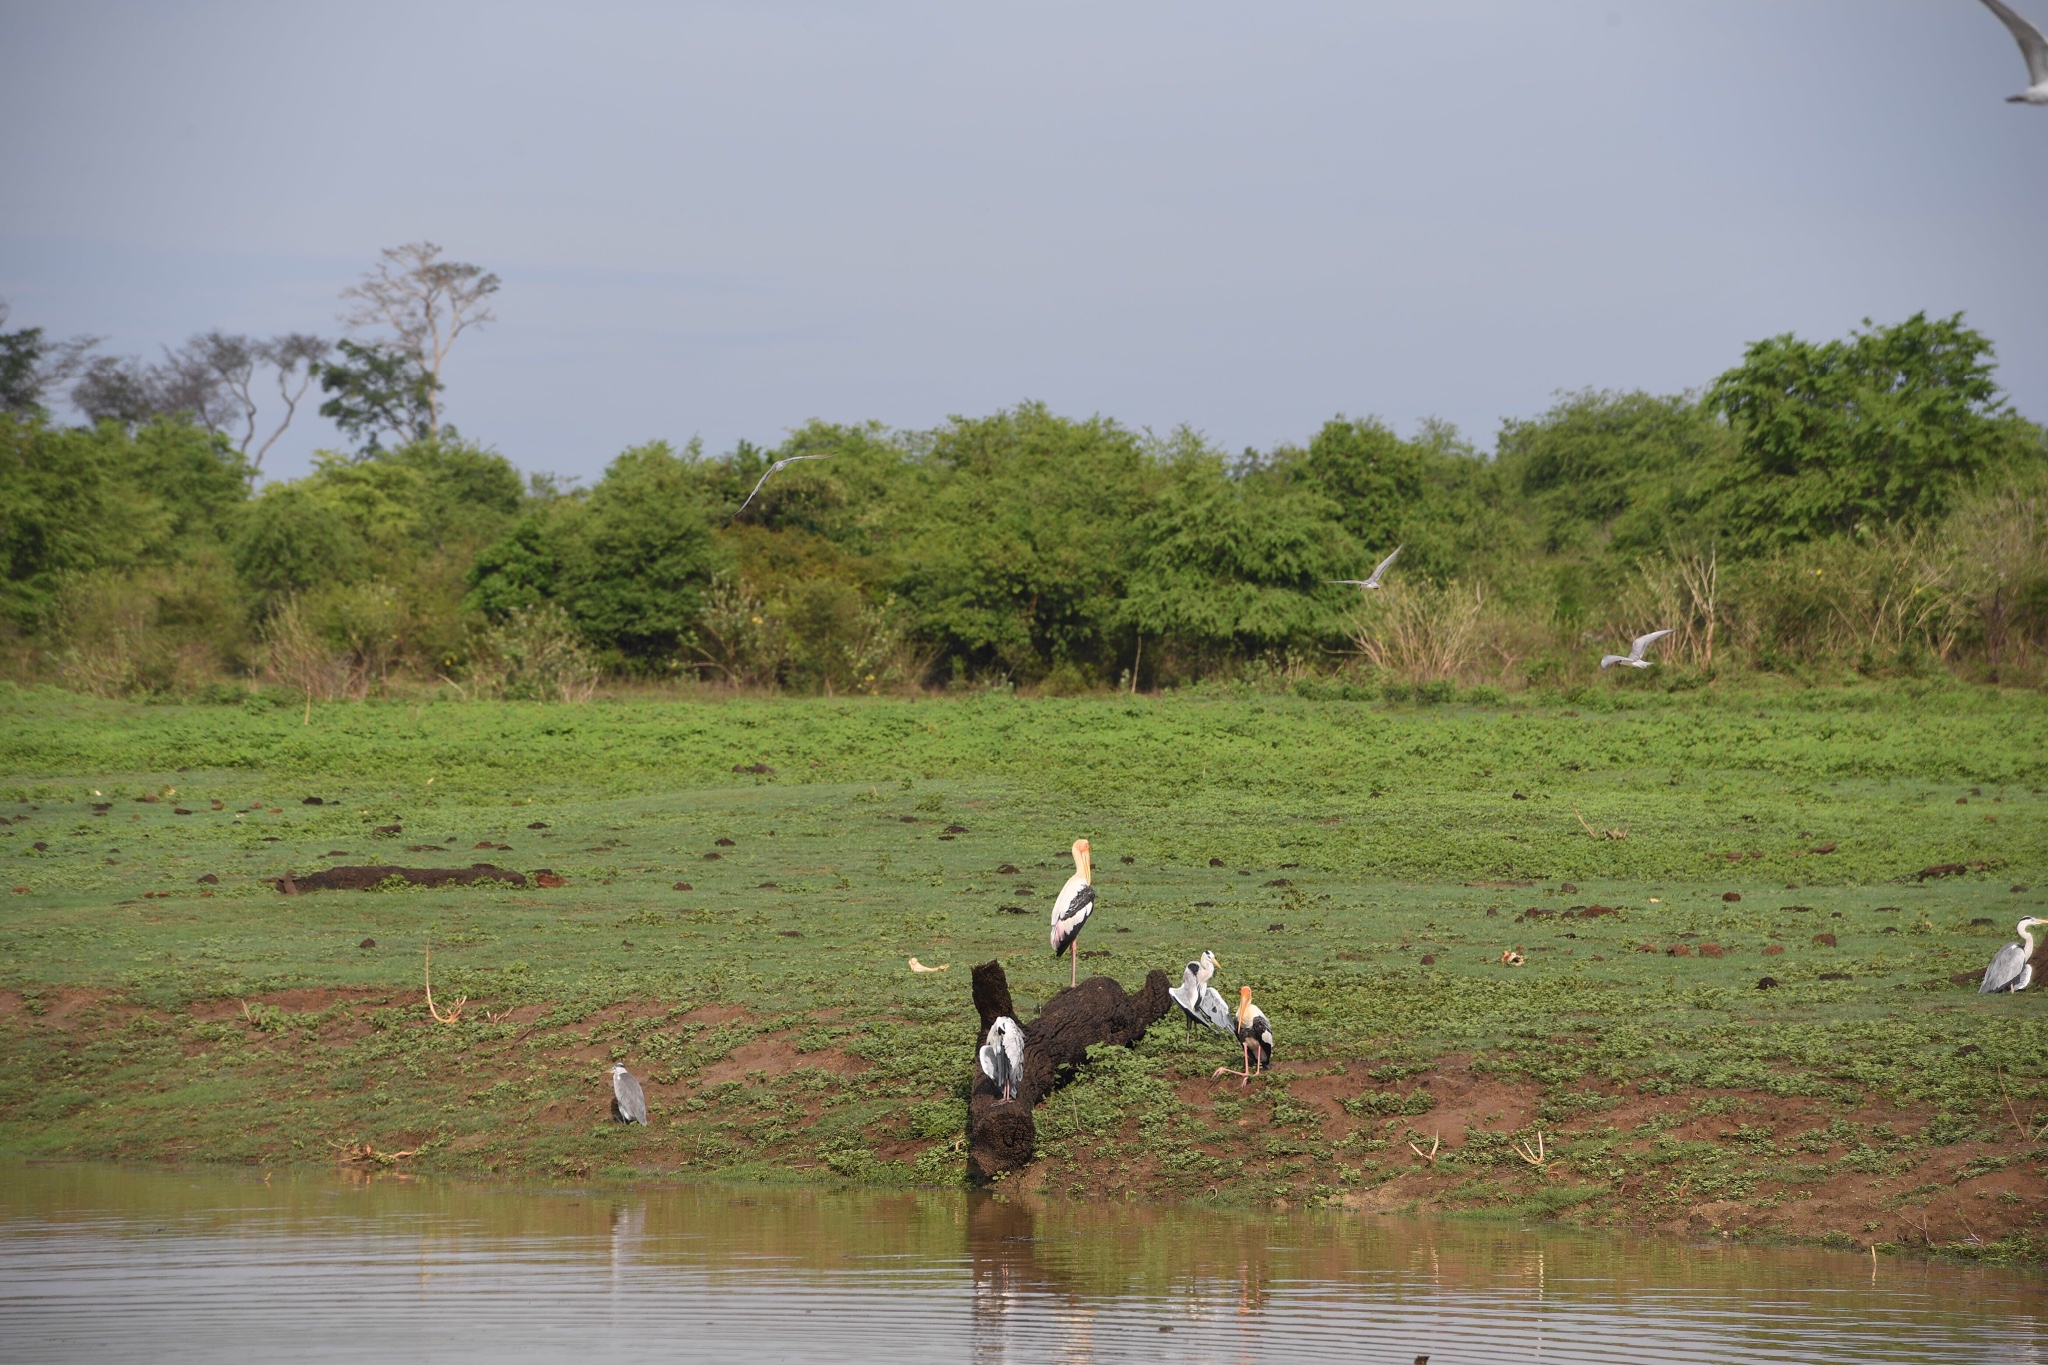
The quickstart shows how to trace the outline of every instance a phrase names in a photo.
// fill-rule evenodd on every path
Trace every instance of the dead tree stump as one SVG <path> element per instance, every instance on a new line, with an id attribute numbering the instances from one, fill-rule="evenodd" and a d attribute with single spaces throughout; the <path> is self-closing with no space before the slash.
<path id="1" fill-rule="evenodd" d="M 992 1082 L 976 1068 L 968 1124 L 970 1173 L 978 1182 L 1027 1165 L 1035 1154 L 1034 1105 L 1067 1082 L 1086 1059 L 1087 1047 L 1096 1044 L 1134 1045 L 1153 1023 L 1165 1017 L 1170 1005 L 1168 978 L 1155 968 L 1135 996 L 1109 977 L 1092 977 L 1048 999 L 1034 1020 L 1023 1025 L 1025 1042 L 1023 1074 L 1015 1099 L 1005 1102 Z M 998 961 L 973 967 L 973 997 L 981 1022 L 981 1038 L 999 1015 L 1015 1016 L 1005 973 Z"/>

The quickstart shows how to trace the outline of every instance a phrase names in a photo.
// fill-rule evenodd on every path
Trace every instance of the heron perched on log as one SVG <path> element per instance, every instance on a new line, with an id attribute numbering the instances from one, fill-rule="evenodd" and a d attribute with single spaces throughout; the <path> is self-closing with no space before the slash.
<path id="1" fill-rule="evenodd" d="M 640 1082 L 620 1063 L 614 1063 L 610 1072 L 613 1089 L 611 1116 L 617 1122 L 647 1125 L 648 1121 L 644 1093 Z"/>
<path id="2" fill-rule="evenodd" d="M 2020 941 L 2004 945 L 1986 968 L 1978 993 L 2012 993 L 2026 990 L 2030 986 L 2033 972 L 2030 960 L 2035 949 L 2034 930 L 2048 925 L 2048 920 L 2030 916 L 2019 920 L 2016 929 Z"/>
<path id="3" fill-rule="evenodd" d="M 1189 1033 L 1198 1021 L 1225 1036 L 1235 1036 L 1235 1028 L 1227 1005 L 1218 991 L 1209 984 L 1217 969 L 1217 960 L 1213 952 L 1204 951 L 1199 961 L 1187 962 L 1181 984 L 1168 993 L 1186 1017 Z"/>
<path id="4" fill-rule="evenodd" d="M 1077 872 L 1063 885 L 1052 908 L 1050 941 L 1055 956 L 1070 954 L 1070 986 L 1078 984 L 1078 934 L 1091 915 L 1095 904 L 1095 893 L 1091 883 L 1091 853 L 1088 839 L 1075 840 L 1071 849 Z"/>
<path id="5" fill-rule="evenodd" d="M 979 1049 L 978 1058 L 981 1071 L 996 1085 L 1005 1101 L 1014 1099 L 1021 1079 L 1024 1059 L 1024 1035 L 1022 1027 L 1012 1018 L 1005 1016 L 996 1019 L 989 1029 L 986 1042 Z"/>
<path id="6" fill-rule="evenodd" d="M 1235 1016 L 1235 1033 L 1241 1044 L 1245 1060 L 1241 1088 L 1247 1084 L 1256 1060 L 1256 1069 L 1261 1072 L 1269 1068 L 1274 1045 L 1274 1040 L 1269 1020 L 1251 1001 L 1251 988 L 1247 985 L 1240 988 L 1240 1003 Z M 1228 1074 L 1228 1066 L 1217 1068 L 1211 1078 Z"/>

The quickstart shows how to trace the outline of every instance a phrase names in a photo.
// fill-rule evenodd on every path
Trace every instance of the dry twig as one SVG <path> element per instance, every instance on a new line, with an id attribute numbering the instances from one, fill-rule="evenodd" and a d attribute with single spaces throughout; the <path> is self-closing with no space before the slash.
<path id="1" fill-rule="evenodd" d="M 432 1017 L 439 1023 L 446 1025 L 454 1025 L 458 1023 L 463 1009 L 467 1002 L 466 994 L 456 1000 L 445 1015 L 436 1007 L 431 989 L 431 942 L 429 938 L 426 946 L 425 965 L 425 986 L 426 1000 Z"/>
<path id="2" fill-rule="evenodd" d="M 1629 826 L 1625 825 L 1619 829 L 1597 830 L 1586 821 L 1574 802 L 1573 804 L 1574 814 L 1591 839 L 1597 840 L 1625 840 L 1629 833 Z"/>
<path id="3" fill-rule="evenodd" d="M 1511 1143 L 1511 1147 L 1520 1158 L 1539 1171 L 1547 1170 L 1548 1162 L 1543 1131 L 1539 1129 L 1533 1145 L 1525 1143 Z"/>

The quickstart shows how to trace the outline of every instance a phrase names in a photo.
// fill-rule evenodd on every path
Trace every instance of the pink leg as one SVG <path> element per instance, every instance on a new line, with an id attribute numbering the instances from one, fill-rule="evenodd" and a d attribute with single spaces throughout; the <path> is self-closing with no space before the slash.
<path id="1" fill-rule="evenodd" d="M 1077 985 L 1078 934 L 1070 943 L 1070 987 Z"/>

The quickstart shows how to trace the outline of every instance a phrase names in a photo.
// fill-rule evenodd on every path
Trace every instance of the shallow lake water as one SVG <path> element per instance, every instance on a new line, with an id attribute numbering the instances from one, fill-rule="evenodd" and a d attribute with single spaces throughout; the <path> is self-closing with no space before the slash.
<path id="1" fill-rule="evenodd" d="M 1504 1224 L 1323 1212 L 1240 1213 L 1124 1204 L 1028 1204 L 953 1192 L 844 1193 L 709 1186 L 535 1190 L 479 1184 L 311 1173 L 260 1175 L 152 1171 L 77 1165 L 0 1165 L 0 1360 L 330 1360 L 519 1362 L 597 1353 L 607 1360 L 910 1362 L 1264 1361 L 1509 1362 L 1529 1361 L 2048 1362 L 2048 1281 L 2044 1276 L 1828 1253 L 1579 1234 Z"/>

